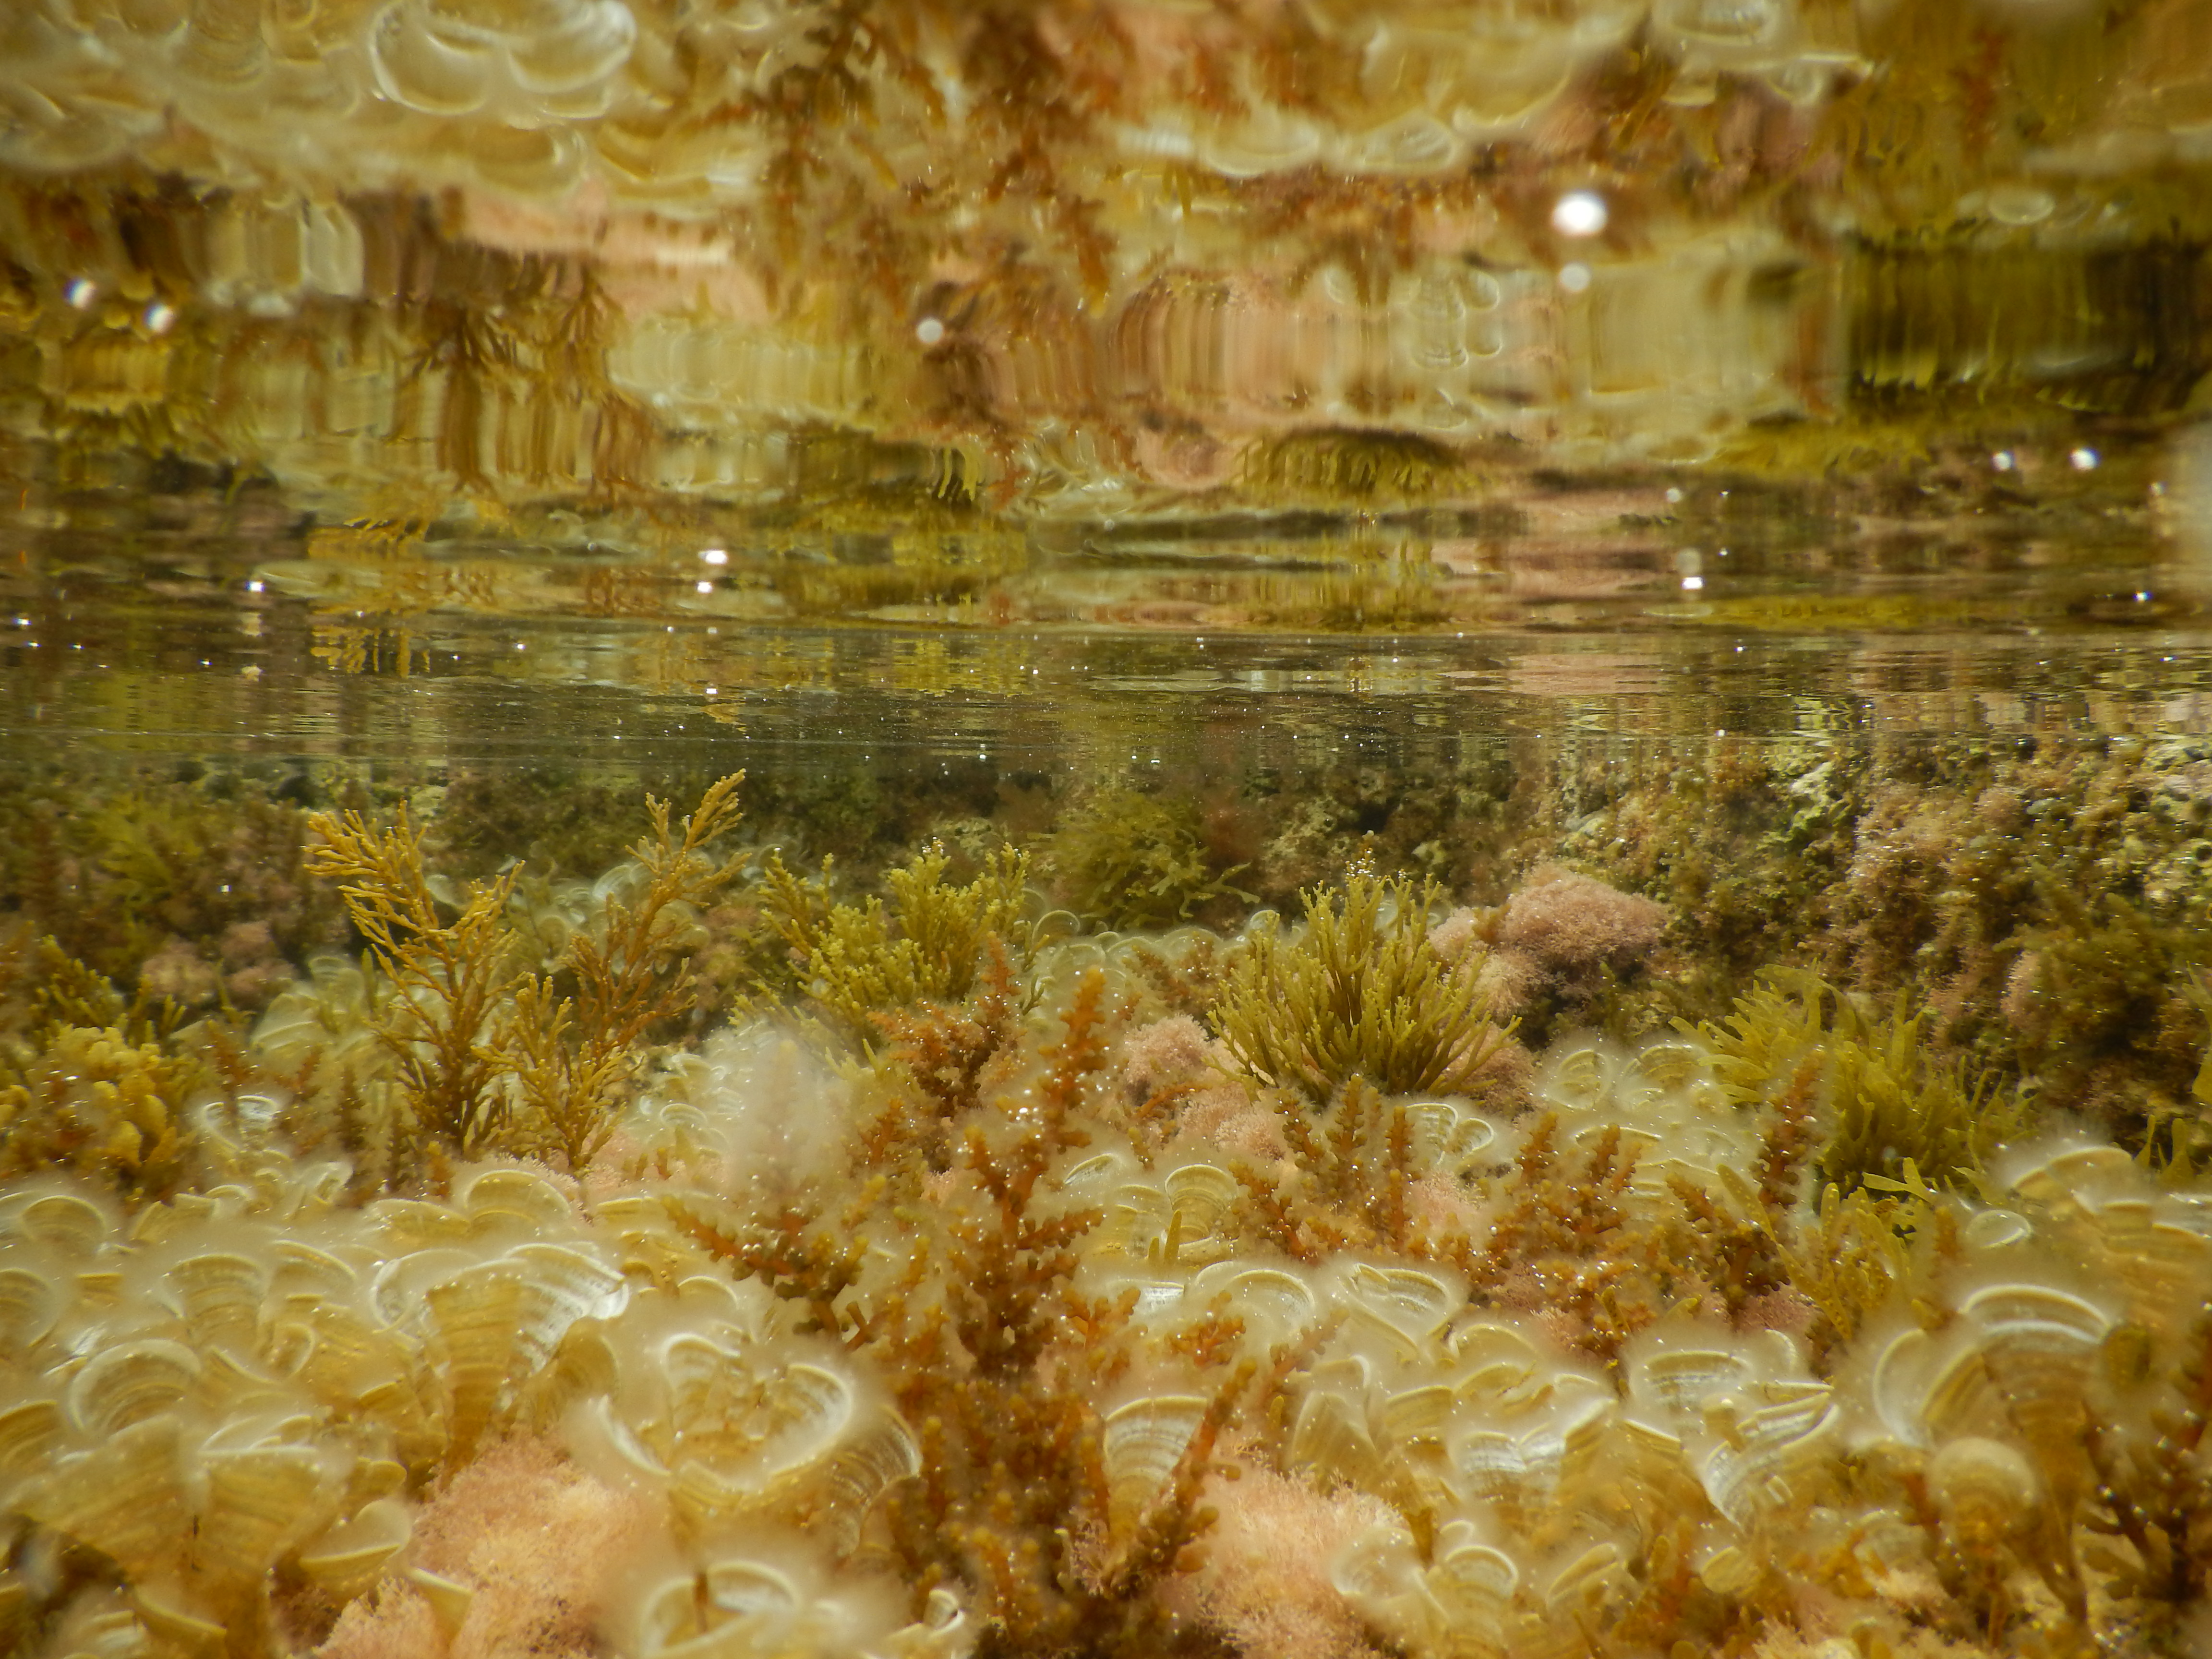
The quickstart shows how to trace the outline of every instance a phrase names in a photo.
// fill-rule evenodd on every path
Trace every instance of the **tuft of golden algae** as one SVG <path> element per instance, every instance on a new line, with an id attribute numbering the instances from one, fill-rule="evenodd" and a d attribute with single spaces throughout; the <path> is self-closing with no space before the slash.
<path id="1" fill-rule="evenodd" d="M 1231 964 L 1212 1016 L 1231 1052 L 1257 1076 L 1322 1102 L 1356 1076 L 1389 1093 L 1462 1092 L 1479 1088 L 1480 1074 L 1504 1038 L 1504 1030 L 1492 1022 L 1479 959 L 1447 962 L 1427 938 L 1437 890 L 1360 870 L 1352 872 L 1338 891 L 1316 889 L 1305 893 L 1303 931 L 1286 937 L 1271 915 L 1252 932 Z"/>

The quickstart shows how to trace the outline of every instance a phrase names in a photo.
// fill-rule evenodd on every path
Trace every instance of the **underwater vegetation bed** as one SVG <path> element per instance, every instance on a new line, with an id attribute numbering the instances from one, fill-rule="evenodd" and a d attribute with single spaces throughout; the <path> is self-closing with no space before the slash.
<path id="1" fill-rule="evenodd" d="M 0 1656 L 78 1659 L 2205 1659 L 2212 1627 L 2212 3 L 2127 0 L 0 0 Z"/>
<path id="2" fill-rule="evenodd" d="M 732 776 L 641 803 L 628 781 L 457 767 L 434 786 L 249 762 L 15 774 L 2 798 L 0 976 L 0 1617 L 11 1650 L 57 1655 L 1282 1656 L 2198 1654 L 2211 1642 L 2212 1477 L 2202 1444 L 2212 1386 L 2211 742 L 1726 742 L 1644 767 L 1534 750 L 1432 776 L 1350 768 L 1240 793 L 1062 782 L 980 816 L 915 792 L 878 841 L 830 801 Z"/>

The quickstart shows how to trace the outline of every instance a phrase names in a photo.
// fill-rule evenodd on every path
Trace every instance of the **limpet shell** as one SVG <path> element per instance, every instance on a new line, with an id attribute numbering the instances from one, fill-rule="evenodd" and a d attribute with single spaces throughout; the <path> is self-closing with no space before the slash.
<path id="1" fill-rule="evenodd" d="M 24 1357 L 52 1330 L 64 1309 L 63 1292 L 52 1273 L 11 1264 L 0 1269 L 0 1352 L 15 1359 Z"/>
<path id="2" fill-rule="evenodd" d="M 1106 1416 L 1101 1430 L 1103 1460 L 1106 1474 L 1113 1525 L 1119 1530 L 1136 1522 L 1163 1491 L 1205 1419 L 1208 1402 L 1199 1395 L 1172 1395 L 1143 1397 L 1123 1405 Z"/>
<path id="3" fill-rule="evenodd" d="M 412 1522 L 405 1504 L 388 1496 L 367 1503 L 349 1519 L 332 1528 L 300 1549 L 295 1564 L 303 1576 L 338 1600 L 349 1600 L 366 1591 L 381 1577 L 390 1560 L 409 1544 Z"/>
<path id="4" fill-rule="evenodd" d="M 155 1338 L 103 1350 L 88 1360 L 70 1383 L 68 1396 L 71 1416 L 88 1434 L 103 1437 L 168 1410 L 196 1389 L 204 1370 L 198 1356 L 182 1344 Z"/>
<path id="5" fill-rule="evenodd" d="M 53 1192 L 37 1197 L 15 1212 L 9 1229 L 19 1237 L 71 1255 L 82 1256 L 92 1255 L 114 1233 L 114 1224 L 106 1210 L 91 1200 L 74 1193 Z"/>

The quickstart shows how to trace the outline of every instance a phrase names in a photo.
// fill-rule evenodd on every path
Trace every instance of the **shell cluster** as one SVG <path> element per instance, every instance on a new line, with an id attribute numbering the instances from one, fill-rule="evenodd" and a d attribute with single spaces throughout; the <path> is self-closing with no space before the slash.
<path id="1" fill-rule="evenodd" d="M 1656 1213 L 1670 1202 L 1668 1182 L 1680 1179 L 1717 1196 L 1725 1193 L 1729 1171 L 1740 1179 L 1748 1176 L 1759 1148 L 1757 1126 L 1727 1101 L 1703 1041 L 1679 1034 L 1633 1051 L 1591 1037 L 1563 1039 L 1547 1054 L 1538 1092 L 1558 1117 L 1563 1138 L 1571 1146 L 1587 1147 L 1610 1132 L 1638 1156 L 1631 1194 L 1644 1213 Z"/>
<path id="2" fill-rule="evenodd" d="M 1591 1630 L 1621 1625 L 1670 1571 L 1713 1594 L 1756 1600 L 1808 1570 L 1902 1586 L 1915 1576 L 2036 1571 L 2084 1618 L 2097 1557 L 2081 1545 L 2124 1478 L 2125 1456 L 2188 1455 L 2172 1443 L 2200 1363 L 2212 1268 L 2212 1215 L 2202 1194 L 2160 1188 L 2134 1160 L 2109 1146 L 2047 1145 L 2021 1152 L 1991 1184 L 2002 1203 L 1951 1201 L 1939 1224 L 1949 1242 L 1923 1264 L 1913 1310 L 1863 1335 L 1816 1377 L 1801 1342 L 1775 1331 L 1741 1333 L 1697 1318 L 1666 1319 L 1627 1343 L 1612 1375 L 1565 1352 L 1533 1326 L 1468 1310 L 1462 1285 L 1407 1267 L 1343 1281 L 1335 1332 L 1302 1378 L 1288 1461 L 1304 1474 L 1382 1497 L 1402 1519 L 1369 1530 L 1337 1560 L 1334 1583 L 1373 1627 L 1416 1655 L 1584 1654 Z"/>
<path id="3" fill-rule="evenodd" d="M 1637 1594 L 1653 1555 L 1680 1559 L 1712 1588 L 1739 1594 L 1759 1581 L 1776 1519 L 1802 1516 L 1833 1477 L 1840 1415 L 1829 1386 L 1811 1377 L 1794 1343 L 1771 1332 L 1747 1338 L 1692 1321 L 1645 1334 L 1626 1352 L 1619 1380 L 1565 1353 L 1526 1322 L 1461 1316 L 1461 1287 L 1402 1268 L 1365 1286 L 1359 1303 L 1370 1316 L 1347 1325 L 1311 1372 L 1300 1401 L 1289 1455 L 1302 1471 L 1384 1498 L 1401 1518 L 1364 1534 L 1336 1563 L 1336 1586 L 1376 1628 L 1419 1654 L 1582 1653 L 1587 1629 L 1615 1622 Z"/>
<path id="4" fill-rule="evenodd" d="M 340 1605 L 384 1584 L 426 1598 L 448 1630 L 467 1623 L 472 1587 L 409 1565 L 411 1522 L 427 1488 L 499 1437 L 526 1431 L 568 1438 L 581 1464 L 646 1494 L 663 1516 L 667 1577 L 684 1595 L 647 1593 L 631 1631 L 635 1653 L 959 1653 L 969 1641 L 955 1602 L 902 1637 L 872 1592 L 843 1599 L 822 1582 L 825 1565 L 849 1558 L 875 1498 L 916 1468 L 913 1437 L 834 1344 L 795 1337 L 765 1289 L 728 1283 L 650 1197 L 586 1214 L 562 1183 L 523 1168 L 465 1170 L 447 1202 L 392 1199 L 348 1208 L 342 1164 L 291 1170 L 272 1156 L 242 1181 L 142 1211 L 132 1222 L 72 1187 L 22 1187 L 0 1200 L 0 1510 L 62 1547 L 106 1563 L 108 1583 L 26 1562 L 0 1577 L 0 1619 L 104 1620 L 111 1651 L 161 1652 L 272 1629 L 271 1585 L 298 1583 Z"/>

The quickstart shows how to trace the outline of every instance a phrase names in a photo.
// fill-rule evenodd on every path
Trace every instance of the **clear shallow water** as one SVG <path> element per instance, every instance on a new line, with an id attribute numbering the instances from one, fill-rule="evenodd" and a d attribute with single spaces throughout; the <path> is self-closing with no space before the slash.
<path id="1" fill-rule="evenodd" d="M 1997 738 L 2197 730 L 2207 724 L 2212 628 L 2172 545 L 2139 507 L 1985 510 L 1919 523 L 1808 519 L 1800 502 L 1732 503 L 1717 489 L 1684 506 L 1584 487 L 1520 508 L 1087 525 L 1066 523 L 837 534 L 780 528 L 653 529 L 651 546 L 497 540 L 476 532 L 314 529 L 259 499 L 75 498 L 15 513 L 0 569 L 0 742 L 15 758 L 229 756 L 387 764 L 584 759 L 623 769 L 737 765 L 1136 775 L 1323 765 L 1367 749 L 1409 757 L 1461 745 L 1538 740 L 1691 741 L 1720 732 L 1799 740 L 1885 732 Z"/>
<path id="2" fill-rule="evenodd" d="M 146 1251 L 112 1243 L 142 1284 L 249 1228 L 288 1249 L 349 1252 L 438 1283 L 376 1328 L 427 1398 L 474 1336 L 441 1322 L 453 1285 L 595 1260 L 615 1369 L 658 1364 L 668 1335 L 632 1264 L 680 1260 L 705 1304 L 758 1293 L 712 1231 L 649 1237 L 672 1194 L 737 1225 L 816 1228 L 873 1261 L 941 1264 L 954 1306 L 993 1260 L 961 1255 L 1005 1205 L 918 1150 L 848 1207 L 827 1207 L 876 1145 L 860 1104 L 790 1034 L 829 1042 L 828 969 L 763 928 L 773 884 L 742 878 L 684 923 L 695 977 L 583 1180 L 412 1132 L 377 1036 L 359 915 L 302 861 L 342 830 L 301 809 L 427 828 L 426 892 L 522 864 L 501 924 L 550 976 L 602 896 L 638 890 L 621 862 L 646 790 L 698 802 L 712 780 L 747 774 L 730 844 L 832 854 L 849 903 L 930 860 L 957 882 L 1012 869 L 1019 901 L 1049 945 L 992 1062 L 1020 1091 L 958 1109 L 972 1162 L 1078 1046 L 1084 963 L 1115 975 L 1098 1113 L 1032 1170 L 1057 1205 L 1085 1181 L 1122 1182 L 1082 1228 L 1067 1282 L 1176 1298 L 1253 1269 L 1237 1318 L 1264 1332 L 1285 1285 L 1329 1315 L 1271 1389 L 1287 1404 L 1206 1455 L 1243 1476 L 1209 1480 L 1209 1583 L 1263 1584 L 1281 1528 L 1252 1490 L 1322 1512 L 1352 1497 L 1304 1424 L 1333 1377 L 1367 1376 L 1368 1284 L 1399 1275 L 1376 1317 L 1432 1305 L 1445 1326 L 1393 1339 L 1380 1424 L 1439 1393 L 1471 1424 L 1647 1461 L 1674 1437 L 1645 1513 L 1571 1570 L 1596 1575 L 1608 1620 L 1662 1597 L 1691 1646 L 1738 1617 L 1790 1655 L 1802 1561 L 1834 1559 L 1863 1627 L 1923 1632 L 1921 1580 L 1866 1575 L 1974 1553 L 1982 1577 L 1942 1580 L 1947 1631 L 2094 1632 L 2101 1650 L 2142 1656 L 2200 1601 L 2119 1613 L 2026 1600 L 2027 1563 L 1955 1520 L 1995 1468 L 2002 1494 L 2039 1496 L 2037 1457 L 2077 1459 L 2040 1426 L 2087 1412 L 2132 1445 L 2142 1413 L 2107 1389 L 2112 1353 L 2136 1352 L 2160 1401 L 2191 1398 L 2211 1281 L 2199 1199 L 2132 1160 L 2190 1139 L 2203 1058 L 2198 976 L 2212 902 L 2212 623 L 2191 592 L 2187 557 L 2125 501 L 1999 505 L 1882 523 L 1566 486 L 1515 513 L 1283 517 L 1136 526 L 635 526 L 605 541 L 329 526 L 234 500 L 82 498 L 18 510 L 0 563 L 0 1247 L 73 1164 L 158 1216 Z M 1240 1179 L 1304 1201 L 1319 1164 L 1252 1163 L 1245 1081 L 1206 1069 L 1227 1051 L 1224 949 L 1252 909 L 1346 902 L 1363 865 L 1435 878 L 1395 890 L 1393 925 L 1421 961 L 1502 963 L 1508 1079 L 1399 1110 L 1496 1139 L 1494 1161 L 1421 1176 L 1419 1215 L 1396 1194 L 1314 1211 L 1312 1236 L 1182 1230 L 1189 1183 L 1212 1178 L 1232 1218 Z M 129 1467 L 137 1439 L 61 1441 L 20 1503 L 117 1564 L 59 1586 L 36 1616 L 224 1617 L 239 1651 L 368 1659 L 440 1594 L 483 1629 L 510 1603 L 560 1605 L 592 1652 L 676 1650 L 628 1633 L 631 1602 L 684 1608 L 714 1572 L 750 1571 L 744 1536 L 596 1542 L 585 1526 L 544 1588 L 436 1552 L 617 1490 L 578 1416 L 450 1442 L 359 1513 L 390 1525 L 364 1575 L 304 1595 L 296 1581 L 330 1571 L 319 1547 L 194 1569 L 230 1600 L 167 1606 L 170 1534 L 149 1541 L 70 1498 Z M 717 1334 L 719 1363 L 757 1392 L 771 1354 L 932 1426 L 908 1468 L 999 1480 L 1040 1398 L 1097 1439 L 1199 1399 L 1094 1386 L 1098 1306 L 1059 1322 L 1059 1348 L 994 1394 L 980 1392 L 975 1353 L 1030 1316 L 1007 1299 L 977 1316 L 973 1349 L 888 1347 L 861 1334 L 876 1286 L 775 1341 Z M 773 1535 L 827 1595 L 881 1589 L 896 1651 L 1004 1659 L 1072 1647 L 1060 1634 L 970 1640 L 947 1619 L 996 1605 L 919 1481 L 896 1479 L 863 1504 L 871 1542 L 838 1555 L 811 1531 Z M 262 1092 L 204 1115 L 173 1170 L 97 1113 L 163 1048 L 232 1030 Z M 1315 1550 L 1313 1602 L 1348 1632 L 1409 1630 L 1408 1651 L 1459 1652 L 1495 1600 L 1441 1615 L 1431 1631 L 1363 1583 L 1350 1524 Z M 1753 1065 L 1758 1103 L 1727 1095 L 1721 1024 L 1776 965 L 1809 969 L 1811 1032 Z M 1091 1597 L 1073 1651 L 1291 1659 L 1308 1649 L 1170 1613 L 1116 1648 L 1128 1598 Z M 1980 1150 L 2021 1190 L 1913 1199 L 1911 1223 L 1862 1202 L 1879 1178 L 1941 1167 L 1999 1122 L 2075 1139 Z M 1551 1520 L 1499 1522 L 1486 1487 L 1444 1493 L 1533 1583 L 1559 1569 Z M 1965 1141 L 1852 1140 L 1847 1101 L 1948 1101 Z M 1171 1153 L 1140 1173 L 1142 1068 L 1172 1062 L 1192 1091 Z M 1786 1462 L 1740 1479 L 1715 1413 L 1787 1421 Z M 1640 1540 L 1673 1526 L 1709 1549 L 1686 1603 Z M 46 1017 L 74 985 L 106 983 L 130 1039 Z M 909 1003 L 878 1029 L 981 1030 L 989 993 L 953 1007 Z M 1039 1550 L 1063 1549 L 1088 1486 L 1030 1498 Z M 1166 852 L 1187 901 L 1131 920 L 1146 853 Z M 1809 1200 L 1831 1170 L 1869 1181 L 1842 1232 Z M 1364 1100 L 1348 1085 L 1327 1104 L 1282 1096 L 1284 1134 Z M 1492 1403 L 1502 1343 L 1549 1379 Z M 1595 1413 L 1571 1433 L 1527 1432 L 1532 1400 Z M 334 1437 L 386 1432 L 362 1400 L 317 1419 Z M 173 1038 L 140 1012 L 162 996 L 206 1014 Z M 38 1349 L 31 1386 L 58 1392 L 80 1355 Z M 1410 1540 L 1375 1571 L 1444 1582 Z M 279 1195 L 244 1220 L 192 1189 Z M 1950 1361 L 1983 1365 L 2003 1395 L 1961 1395 Z M 1624 1133 L 1649 1156 L 1620 1212 Z M 1887 1415 L 1895 1443 L 1865 1450 L 1850 1425 Z M 605 1559 L 604 1586 L 579 1593 L 569 1559 Z M 161 1291 L 126 1317 L 176 1330 Z M 1899 1307 L 1941 1310 L 1936 1348 Z"/>

